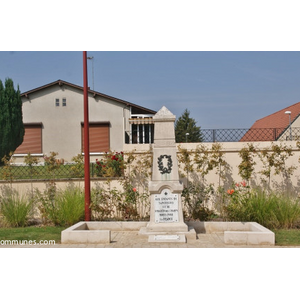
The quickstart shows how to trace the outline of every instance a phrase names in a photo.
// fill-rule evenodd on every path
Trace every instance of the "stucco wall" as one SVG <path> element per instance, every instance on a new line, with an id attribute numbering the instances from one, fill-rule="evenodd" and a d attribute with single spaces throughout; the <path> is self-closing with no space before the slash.
<path id="1" fill-rule="evenodd" d="M 226 189 L 230 187 L 234 183 L 241 182 L 242 178 L 239 174 L 239 170 L 238 166 L 242 160 L 239 154 L 242 148 L 247 147 L 250 143 L 230 142 L 220 143 L 221 147 L 221 152 L 224 153 L 224 159 L 229 166 L 229 170 L 225 173 L 225 179 L 221 179 L 220 185 Z M 255 142 L 251 143 L 258 151 L 265 149 L 270 149 L 273 144 L 275 145 L 291 147 L 293 155 L 286 160 L 286 167 L 288 168 L 292 166 L 296 167 L 292 175 L 289 179 L 289 189 L 295 193 L 300 193 L 300 165 L 299 167 L 300 150 L 297 146 L 297 141 L 286 141 L 284 142 Z M 253 186 L 267 186 L 265 177 L 260 173 L 263 167 L 263 163 L 257 155 L 254 155 L 255 166 L 253 174 L 249 183 Z M 276 175 L 273 169 L 271 176 L 271 188 L 274 189 L 282 190 L 286 189 L 286 182 L 281 174 Z M 216 189 L 219 185 L 219 177 L 215 169 L 206 174 L 204 178 L 206 186 L 212 184 Z M 124 145 L 124 152 L 129 152 L 135 148 L 136 153 L 142 153 L 149 150 L 149 145 Z M 193 159 L 193 154 L 199 143 L 184 143 L 176 145 L 191 152 L 191 159 Z M 190 180 L 202 180 L 200 174 L 196 170 L 196 165 L 194 165 L 194 171 L 188 175 Z M 186 172 L 183 169 L 183 164 L 179 164 L 179 168 L 182 175 L 187 176 Z M 212 148 L 213 143 L 202 143 L 208 150 Z"/>
<path id="2" fill-rule="evenodd" d="M 239 154 L 242 148 L 246 147 L 247 149 L 249 143 L 235 143 L 220 143 L 222 148 L 221 150 L 224 154 L 224 160 L 229 164 L 229 169 L 226 173 L 224 180 L 221 180 L 221 184 L 227 189 L 232 183 L 236 183 L 243 180 L 239 174 L 239 169 L 238 167 L 242 160 Z M 251 186 L 263 186 L 266 178 L 260 173 L 263 167 L 263 163 L 256 153 L 253 158 L 255 163 L 254 167 L 254 171 L 250 181 Z M 295 166 L 297 167 L 299 164 L 299 149 L 296 145 L 295 141 L 282 143 L 280 142 L 274 142 L 273 144 L 275 145 L 291 147 L 293 155 L 287 159 L 286 163 L 286 167 Z M 284 188 L 284 184 L 282 174 L 275 175 L 274 170 L 271 174 L 271 188 L 280 187 L 280 186 Z M 219 184 L 219 177 L 216 170 L 211 170 L 205 177 L 207 184 L 213 184 L 217 187 Z M 265 149 L 270 149 L 272 145 L 272 142 L 255 142 L 251 144 L 259 151 Z M 292 176 L 290 177 L 292 185 L 296 188 L 298 187 L 298 184 L 300 172 L 300 167 L 294 171 Z M 188 144 L 187 149 L 194 151 L 196 147 L 196 144 Z M 211 149 L 212 143 L 203 144 L 209 149 Z M 186 148 L 184 144 L 181 144 L 182 148 Z"/>

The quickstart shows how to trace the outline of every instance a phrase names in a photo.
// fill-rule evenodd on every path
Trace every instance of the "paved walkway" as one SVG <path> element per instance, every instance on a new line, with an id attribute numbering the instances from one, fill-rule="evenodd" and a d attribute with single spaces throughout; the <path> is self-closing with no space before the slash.
<path id="1" fill-rule="evenodd" d="M 54 245 L 0 245 L 0 248 L 273 248 L 276 246 L 264 246 L 242 245 L 226 245 L 224 242 L 224 234 L 220 233 L 206 234 L 197 234 L 197 239 L 193 240 L 188 239 L 186 243 L 167 242 L 148 242 L 148 236 L 138 234 L 138 231 L 111 231 L 111 243 L 107 244 L 63 244 L 57 243 Z"/>

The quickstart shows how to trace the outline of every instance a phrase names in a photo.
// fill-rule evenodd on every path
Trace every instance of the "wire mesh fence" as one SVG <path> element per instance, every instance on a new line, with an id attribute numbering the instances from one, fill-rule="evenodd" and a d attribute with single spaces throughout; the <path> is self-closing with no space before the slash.
<path id="1" fill-rule="evenodd" d="M 295 140 L 300 140 L 300 127 L 291 127 L 286 128 L 261 128 L 239 129 L 200 129 L 203 137 L 203 142 L 247 142 L 262 141 Z"/>
<path id="2" fill-rule="evenodd" d="M 31 166 L 19 165 L 20 166 L 13 165 L 8 166 L 10 167 L 4 166 L 0 166 L 0 180 L 18 180 L 37 179 L 44 180 L 59 179 L 84 178 L 84 165 L 66 164 L 62 164 L 53 169 L 49 169 L 46 165 Z M 96 163 L 90 163 L 90 173 L 91 177 L 99 177 L 99 173 L 96 167 Z"/>

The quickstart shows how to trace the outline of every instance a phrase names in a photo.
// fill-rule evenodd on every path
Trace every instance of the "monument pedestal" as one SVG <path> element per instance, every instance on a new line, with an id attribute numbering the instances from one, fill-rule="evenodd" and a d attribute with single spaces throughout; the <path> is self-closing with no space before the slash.
<path id="1" fill-rule="evenodd" d="M 196 233 L 194 229 L 190 228 L 184 223 L 181 198 L 183 188 L 182 184 L 179 180 L 178 166 L 174 127 L 175 117 L 166 107 L 164 107 L 153 117 L 154 123 L 154 137 L 153 154 L 152 179 L 149 184 L 149 188 L 151 201 L 150 220 L 146 227 L 142 228 L 139 233 L 149 235 L 148 242 L 186 242 L 186 236 L 196 238 Z"/>

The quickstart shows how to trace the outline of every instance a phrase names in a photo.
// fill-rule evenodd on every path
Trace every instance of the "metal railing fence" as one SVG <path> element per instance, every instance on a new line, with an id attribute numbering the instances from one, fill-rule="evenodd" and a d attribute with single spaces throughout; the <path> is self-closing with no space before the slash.
<path id="1" fill-rule="evenodd" d="M 203 138 L 203 142 L 250 142 L 261 141 L 294 140 L 300 140 L 300 127 L 294 127 L 290 128 L 261 128 L 239 129 L 201 129 L 202 136 Z"/>
<path id="2" fill-rule="evenodd" d="M 300 127 L 289 127 L 287 128 L 255 128 L 233 129 L 202 129 L 201 127 L 202 142 L 243 142 L 266 141 L 289 140 L 300 140 Z M 150 139 L 141 140 L 133 139 L 129 139 L 129 136 L 133 133 L 129 132 L 126 132 L 125 139 L 125 144 L 148 144 Z M 151 143 L 153 143 L 154 138 L 152 134 Z"/>

